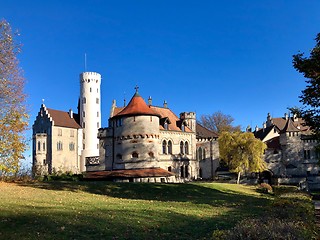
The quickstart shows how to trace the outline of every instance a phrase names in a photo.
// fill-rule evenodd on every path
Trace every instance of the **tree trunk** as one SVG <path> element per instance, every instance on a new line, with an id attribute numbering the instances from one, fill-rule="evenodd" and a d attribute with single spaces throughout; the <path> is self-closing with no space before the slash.
<path id="1" fill-rule="evenodd" d="M 238 172 L 237 184 L 241 183 L 240 182 L 240 178 L 241 172 Z"/>

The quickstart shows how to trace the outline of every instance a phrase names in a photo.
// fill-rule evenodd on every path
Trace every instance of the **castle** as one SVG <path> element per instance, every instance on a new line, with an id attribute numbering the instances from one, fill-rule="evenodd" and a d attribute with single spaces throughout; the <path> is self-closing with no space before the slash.
<path id="1" fill-rule="evenodd" d="M 267 119 L 262 128 L 255 127 L 254 133 L 255 137 L 266 143 L 267 147 L 264 156 L 268 169 L 267 174 L 269 173 L 268 178 L 272 178 L 281 183 L 298 183 L 307 178 L 309 182 L 309 185 L 316 184 L 320 181 L 317 176 L 319 175 L 319 167 L 318 163 L 319 159 L 319 152 L 315 150 L 318 143 L 315 139 L 309 127 L 305 124 L 304 120 L 296 115 L 290 116 L 286 114 L 282 117 L 274 118 L 273 119 L 269 112 Z"/>
<path id="2" fill-rule="evenodd" d="M 217 139 L 218 135 L 197 123 L 195 112 L 182 112 L 179 117 L 170 110 L 165 102 L 163 107 L 153 106 L 151 97 L 145 102 L 138 92 L 138 87 L 127 107 L 117 107 L 114 100 L 112 104 L 108 127 L 101 127 L 100 91 L 101 75 L 94 72 L 85 72 L 80 75 L 80 94 L 77 115 L 71 109 L 67 112 L 51 109 L 42 104 L 33 126 L 33 168 L 35 174 L 41 175 L 60 171 L 64 172 L 69 171 L 75 173 L 86 172 L 86 177 L 111 179 L 117 181 L 156 182 L 177 182 L 203 178 L 207 179 L 213 178 L 219 163 L 219 153 Z"/>

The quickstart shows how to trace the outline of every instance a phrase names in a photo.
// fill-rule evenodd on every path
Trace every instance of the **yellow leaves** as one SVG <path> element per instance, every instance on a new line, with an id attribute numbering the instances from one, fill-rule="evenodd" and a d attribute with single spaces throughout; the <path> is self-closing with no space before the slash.
<path id="1" fill-rule="evenodd" d="M 231 133 L 227 132 L 223 132 L 219 138 L 219 144 L 220 158 L 224 160 L 228 165 L 231 171 L 239 172 L 243 172 L 244 170 L 253 171 L 261 171 L 265 169 L 265 163 L 262 157 L 264 151 L 266 147 L 264 143 L 254 137 L 253 133 L 244 132 L 246 133 L 237 132 Z"/>

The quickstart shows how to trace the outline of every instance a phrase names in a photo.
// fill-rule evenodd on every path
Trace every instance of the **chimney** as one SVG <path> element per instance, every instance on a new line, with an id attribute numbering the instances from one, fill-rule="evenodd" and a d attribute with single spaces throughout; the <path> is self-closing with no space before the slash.
<path id="1" fill-rule="evenodd" d="M 163 105 L 164 108 L 168 108 L 167 101 L 165 99 Z"/>
<path id="2" fill-rule="evenodd" d="M 256 124 L 255 130 L 256 132 L 259 131 L 259 128 Z"/>
<path id="3" fill-rule="evenodd" d="M 285 120 L 288 120 L 288 114 L 286 113 L 284 114 Z"/>
<path id="4" fill-rule="evenodd" d="M 149 96 L 148 101 L 148 105 L 151 106 L 152 104 L 152 100 L 151 96 Z"/>
<path id="5" fill-rule="evenodd" d="M 263 125 L 263 130 L 267 129 L 266 128 L 266 122 L 264 122 Z"/>
<path id="6" fill-rule="evenodd" d="M 73 113 L 72 109 L 69 109 L 69 114 L 70 118 L 73 118 Z"/>
<path id="7" fill-rule="evenodd" d="M 246 132 L 251 132 L 252 130 L 251 126 L 249 124 L 246 129 Z"/>

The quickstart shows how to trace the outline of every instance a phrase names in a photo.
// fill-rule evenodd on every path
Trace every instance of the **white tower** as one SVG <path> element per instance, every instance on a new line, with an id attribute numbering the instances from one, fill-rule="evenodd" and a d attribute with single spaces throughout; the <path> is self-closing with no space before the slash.
<path id="1" fill-rule="evenodd" d="M 83 129 L 83 148 L 81 156 L 81 172 L 86 170 L 85 166 L 88 160 L 93 161 L 97 160 L 99 156 L 99 141 L 97 137 L 98 130 L 101 126 L 101 109 L 100 105 L 101 99 L 100 94 L 101 74 L 94 72 L 84 72 L 80 74 L 80 107 L 79 111 L 80 119 L 80 123 Z"/>

